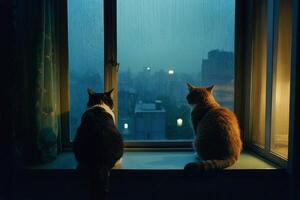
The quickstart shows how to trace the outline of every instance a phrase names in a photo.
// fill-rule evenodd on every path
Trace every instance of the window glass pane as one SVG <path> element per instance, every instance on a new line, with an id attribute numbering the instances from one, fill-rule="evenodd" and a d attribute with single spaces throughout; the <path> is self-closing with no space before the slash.
<path id="1" fill-rule="evenodd" d="M 103 38 L 103 2 L 100 0 L 68 0 L 68 38 L 69 64 L 70 96 L 70 138 L 73 140 L 76 130 L 80 123 L 81 115 L 85 111 L 88 98 L 87 92 L 87 88 L 91 88 L 97 91 L 103 91 L 103 74 L 104 56 L 103 45 L 104 45 Z"/>
<path id="2" fill-rule="evenodd" d="M 129 140 L 169 140 L 192 139 L 194 134 L 190 121 L 190 108 L 187 104 L 186 99 L 187 92 L 186 83 L 205 86 L 212 84 L 216 85 L 215 95 L 220 104 L 233 109 L 234 101 L 234 34 L 235 0 L 229 0 L 127 0 L 117 0 L 117 13 L 118 59 L 120 63 L 118 89 L 118 125 L 125 138 Z"/>
<path id="3" fill-rule="evenodd" d="M 254 25 L 253 55 L 252 66 L 252 79 L 251 102 L 251 111 L 250 126 L 251 140 L 254 144 L 259 146 L 263 148 L 265 143 L 265 122 L 266 98 L 266 79 L 267 47 L 267 0 L 259 1 L 254 1 L 254 20 L 255 24 Z"/>
<path id="4" fill-rule="evenodd" d="M 273 80 L 273 89 L 272 93 L 273 97 L 272 111 L 271 132 L 271 151 L 280 155 L 287 158 L 288 152 L 288 144 L 289 122 L 290 84 L 290 77 L 291 55 L 291 25 L 292 23 L 291 0 L 285 1 L 280 1 L 280 6 L 278 22 L 277 37 L 277 47 L 275 48 L 274 55 Z"/>

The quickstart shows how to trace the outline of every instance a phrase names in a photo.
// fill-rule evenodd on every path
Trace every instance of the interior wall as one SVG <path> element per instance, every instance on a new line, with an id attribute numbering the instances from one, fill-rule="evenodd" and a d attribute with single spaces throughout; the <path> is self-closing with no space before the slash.
<path id="1" fill-rule="evenodd" d="M 161 170 L 114 170 L 111 175 L 109 199 L 114 200 L 128 199 L 133 200 L 147 200 L 170 199 L 174 200 L 193 199 L 226 199 L 235 200 L 258 199 L 275 200 L 288 199 L 288 180 L 285 175 L 266 170 L 262 171 L 241 171 L 237 170 L 212 173 L 198 174 L 198 175 L 186 173 L 180 170 Z M 89 194 L 87 180 L 79 176 L 75 171 L 61 170 L 60 171 L 54 170 L 37 170 L 23 173 L 18 176 L 18 183 L 14 189 L 15 198 L 25 200 L 37 200 L 41 199 L 46 200 L 58 200 L 69 199 L 76 200 L 87 199 Z"/>
<path id="2" fill-rule="evenodd" d="M 0 199 L 11 199 L 12 190 L 11 192 L 12 184 L 12 179 L 14 171 L 13 148 L 13 134 L 12 117 L 13 119 L 12 111 L 13 105 L 11 101 L 14 95 L 15 91 L 12 90 L 12 86 L 15 79 L 14 75 L 15 71 L 15 57 L 13 56 L 15 43 L 15 31 L 13 22 L 14 16 L 13 8 L 14 6 L 13 1 L 0 1 L 0 22 L 1 26 L 0 49 L 1 59 L 0 64 L 1 68 L 0 79 L 1 102 L 0 111 L 0 166 Z"/>

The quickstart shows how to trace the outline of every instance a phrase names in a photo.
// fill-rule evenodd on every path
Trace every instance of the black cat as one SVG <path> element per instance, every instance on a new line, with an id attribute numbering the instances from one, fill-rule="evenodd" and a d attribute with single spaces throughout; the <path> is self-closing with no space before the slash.
<path id="1" fill-rule="evenodd" d="M 101 195 L 103 197 L 107 192 L 109 173 L 118 160 L 120 160 L 123 154 L 123 141 L 122 136 L 116 127 L 114 114 L 112 110 L 113 109 L 112 90 L 104 93 L 96 93 L 92 90 L 88 88 L 89 99 L 87 105 L 87 109 L 82 116 L 80 125 L 77 131 L 73 144 L 73 151 L 78 162 L 78 169 L 86 174 L 90 177 L 92 190 L 92 199 L 97 198 Z M 100 191 L 98 187 L 103 185 L 104 190 L 101 192 L 104 194 L 99 194 Z"/>

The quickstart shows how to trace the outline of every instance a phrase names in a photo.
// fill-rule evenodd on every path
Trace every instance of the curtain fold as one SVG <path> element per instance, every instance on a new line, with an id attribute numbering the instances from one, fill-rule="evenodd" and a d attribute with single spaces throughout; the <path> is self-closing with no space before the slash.
<path id="1" fill-rule="evenodd" d="M 17 44 L 17 60 L 18 70 L 17 81 L 15 85 L 15 90 L 20 91 L 16 94 L 15 103 L 15 118 L 14 122 L 15 130 L 15 140 L 18 154 L 25 164 L 32 164 L 42 162 L 48 162 L 54 159 L 58 153 L 57 138 L 61 131 L 60 118 L 60 69 L 58 56 L 59 48 L 57 33 L 55 29 L 57 21 L 57 0 L 32 0 L 28 1 L 16 0 L 16 15 Z"/>
<path id="2" fill-rule="evenodd" d="M 55 8 L 54 1 L 44 0 L 42 2 L 40 32 L 37 50 L 37 61 L 36 65 L 37 75 L 35 92 L 36 90 L 36 103 L 35 107 L 36 111 L 37 129 L 38 138 L 37 136 L 38 149 L 41 153 L 41 161 L 49 161 L 56 157 L 57 153 L 57 138 L 60 131 L 60 100 L 59 95 L 60 91 L 59 82 L 59 69 L 57 57 L 57 46 L 56 42 L 57 40 L 55 32 Z"/>

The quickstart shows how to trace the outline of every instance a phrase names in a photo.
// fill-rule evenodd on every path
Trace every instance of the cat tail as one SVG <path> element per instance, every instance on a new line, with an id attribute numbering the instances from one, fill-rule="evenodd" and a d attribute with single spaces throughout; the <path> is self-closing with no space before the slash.
<path id="1" fill-rule="evenodd" d="M 100 199 L 102 200 L 106 200 L 108 199 L 109 185 L 110 173 L 110 169 L 108 168 L 101 168 L 103 169 L 92 171 L 90 172 L 89 177 L 89 181 L 90 199 L 92 200 L 96 200 Z"/>
<path id="2" fill-rule="evenodd" d="M 199 163 L 194 162 L 186 164 L 184 168 L 184 169 L 188 171 L 208 171 L 222 169 L 226 168 L 234 164 L 237 160 L 235 157 L 230 157 L 230 158 L 222 160 L 208 160 L 202 161 Z"/>

